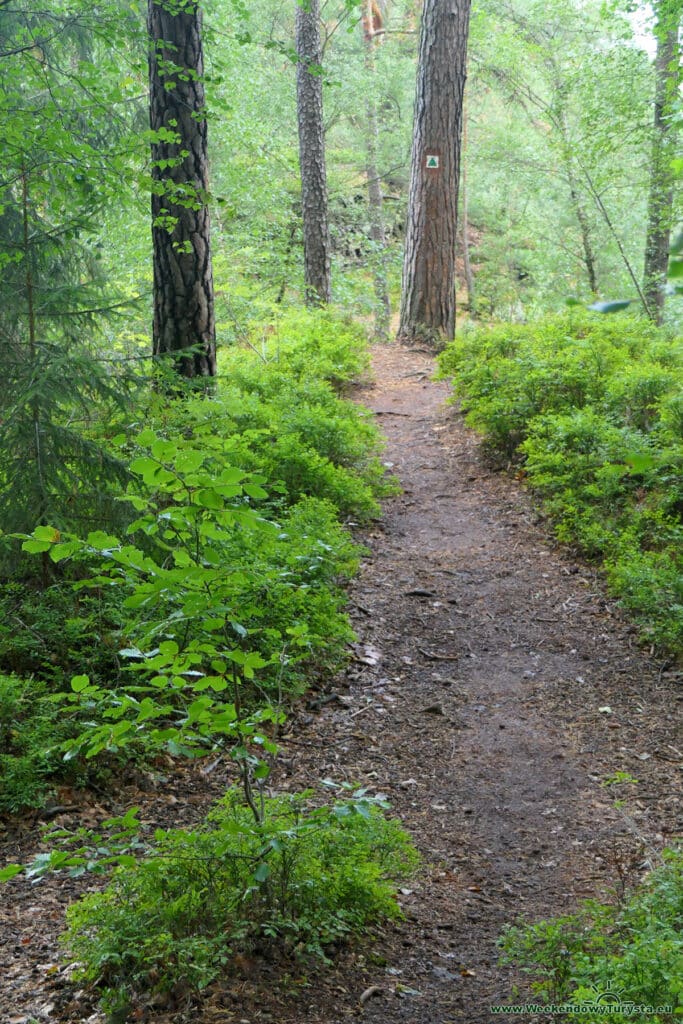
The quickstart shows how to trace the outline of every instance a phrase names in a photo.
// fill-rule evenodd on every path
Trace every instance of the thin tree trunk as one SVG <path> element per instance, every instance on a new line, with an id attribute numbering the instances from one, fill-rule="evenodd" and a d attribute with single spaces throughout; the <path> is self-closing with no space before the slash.
<path id="1" fill-rule="evenodd" d="M 605 205 L 588 172 L 584 170 L 586 179 L 597 207 L 601 214 L 610 232 L 616 243 L 625 266 L 641 302 L 644 312 L 649 316 L 650 312 L 646 298 L 634 271 L 623 244 Z"/>
<path id="2" fill-rule="evenodd" d="M 33 256 L 30 238 L 29 217 L 29 192 L 27 171 L 24 165 L 21 172 L 22 195 L 22 237 L 25 265 L 25 280 L 27 311 L 28 339 L 28 354 L 32 374 L 38 374 L 38 358 L 33 269 Z M 43 471 L 42 416 L 40 399 L 37 393 L 31 398 L 31 413 L 33 433 L 33 452 L 35 463 L 35 506 L 32 511 L 36 524 L 45 524 L 45 515 L 47 508 L 47 495 Z M 48 586 L 50 575 L 50 561 L 47 551 L 41 554 L 41 581 L 44 589 Z"/>
<path id="3" fill-rule="evenodd" d="M 565 91 L 564 84 L 556 78 L 554 85 L 556 99 L 559 103 L 559 114 L 556 121 L 560 133 L 562 158 L 564 162 L 571 202 L 579 228 L 583 255 L 583 261 L 591 293 L 595 297 L 599 295 L 596 256 L 593 247 L 589 222 L 574 168 L 574 159 L 564 107 L 561 99 Z"/>
<path id="4" fill-rule="evenodd" d="M 298 227 L 298 218 L 290 224 L 288 236 L 284 254 L 283 265 L 283 273 L 279 289 L 275 300 L 276 304 L 281 304 L 286 293 L 291 259 Z"/>
<path id="5" fill-rule="evenodd" d="M 198 4 L 188 1 L 180 13 L 171 13 L 173 5 L 164 6 L 164 0 L 149 0 L 148 7 L 150 99 L 150 127 L 156 135 L 152 144 L 152 216 L 154 291 L 153 351 L 155 355 L 174 354 L 176 370 L 186 378 L 209 377 L 216 375 L 215 323 L 208 199 L 207 126 L 204 114 L 203 59 L 200 10 Z"/>
<path id="6" fill-rule="evenodd" d="M 571 200 L 579 227 L 583 254 L 583 261 L 587 276 L 590 290 L 593 296 L 597 297 L 599 293 L 595 253 L 594 255 L 588 218 L 582 201 L 579 192 L 575 176 L 571 167 L 569 158 L 567 162 L 567 167 Z"/>
<path id="7" fill-rule="evenodd" d="M 645 251 L 643 290 L 649 315 L 658 324 L 662 322 L 673 210 L 674 178 L 671 165 L 675 145 L 674 108 L 680 81 L 680 64 L 679 33 L 681 17 L 679 0 L 661 0 L 657 7 L 657 45 L 655 68 L 656 77 L 647 233 Z"/>
<path id="8" fill-rule="evenodd" d="M 328 218 L 328 202 L 325 157 L 321 63 L 321 48 L 319 24 L 319 0 L 301 0 L 302 5 L 297 4 L 296 14 L 297 88 L 297 106 L 303 223 L 305 298 L 308 305 L 327 304 L 331 299 L 330 276 L 330 240 Z"/>
<path id="9" fill-rule="evenodd" d="M 33 272 L 33 257 L 30 239 L 29 218 L 29 195 L 27 170 L 23 167 L 21 176 L 22 190 L 22 222 L 27 312 L 28 340 L 28 355 L 33 374 L 37 372 L 37 361 L 38 357 Z M 33 434 L 33 443 L 36 471 L 36 488 L 37 506 L 35 512 L 37 522 L 42 522 L 46 507 L 46 494 L 43 476 L 40 397 L 36 394 L 31 399 Z"/>
<path id="10" fill-rule="evenodd" d="M 470 0 L 425 0 L 422 17 L 414 119 L 411 176 L 404 260 L 399 340 L 406 345 L 421 342 L 437 348 L 453 338 L 455 329 L 455 261 L 460 152 Z"/>
<path id="11" fill-rule="evenodd" d="M 370 222 L 370 236 L 373 243 L 372 264 L 376 303 L 374 333 L 377 341 L 388 341 L 391 311 L 387 281 L 386 258 L 386 242 L 383 209 L 383 196 L 377 163 L 378 133 L 377 111 L 374 93 L 376 74 L 374 51 L 376 43 L 375 13 L 372 0 L 365 0 L 363 24 L 364 38 L 364 61 L 367 78 L 365 139 L 366 145 L 366 173 L 368 189 L 368 206 Z"/>

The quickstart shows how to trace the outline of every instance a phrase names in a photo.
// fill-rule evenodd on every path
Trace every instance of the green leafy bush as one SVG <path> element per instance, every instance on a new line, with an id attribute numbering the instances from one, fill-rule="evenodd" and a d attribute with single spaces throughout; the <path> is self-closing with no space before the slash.
<path id="1" fill-rule="evenodd" d="M 279 648 L 288 628 L 308 634 L 309 667 L 332 667 L 351 634 L 342 611 L 344 600 L 339 584 L 355 570 L 359 553 L 338 521 L 340 517 L 368 518 L 378 513 L 377 497 L 388 490 L 379 456 L 380 436 L 367 414 L 338 397 L 326 377 L 340 384 L 355 378 L 367 365 L 367 347 L 360 331 L 324 311 L 288 312 L 276 330 L 269 326 L 259 355 L 254 346 L 230 350 L 222 355 L 226 380 L 213 398 L 158 399 L 151 411 L 155 431 L 147 435 L 165 454 L 145 478 L 143 465 L 151 446 L 139 441 L 140 429 L 120 436 L 116 445 L 117 459 L 138 470 L 129 474 L 128 503 L 119 501 L 122 511 L 132 503 L 142 509 L 154 502 L 161 523 L 181 484 L 175 478 L 201 463 L 206 492 L 218 509 L 224 501 L 226 485 L 236 496 L 242 479 L 246 486 L 233 511 L 243 514 L 241 527 L 222 531 L 219 539 L 210 537 L 212 522 L 204 522 L 199 557 L 220 559 L 231 579 L 229 602 L 242 629 L 248 632 L 264 658 Z M 155 617 L 154 602 L 143 602 L 138 611 L 122 607 L 123 591 L 109 583 L 89 595 L 82 590 L 74 594 L 70 584 L 91 573 L 101 554 L 96 550 L 77 554 L 91 564 L 59 558 L 60 572 L 47 589 L 8 583 L 0 595 L 0 666 L 20 674 L 34 673 L 58 684 L 73 674 L 87 674 L 94 683 L 114 682 L 120 678 L 119 648 L 131 646 L 144 616 Z M 173 545 L 173 529 L 138 523 L 132 541 L 148 556 L 156 549 L 160 560 L 194 556 L 170 553 L 163 544 Z M 248 507 L 260 510 L 253 520 L 272 525 L 255 531 L 244 528 Z M 212 520 L 212 508 L 201 508 L 188 514 Z M 164 599 L 174 604 L 173 587 L 167 588 Z M 166 623 L 166 639 L 175 636 L 172 627 Z M 222 485 L 223 495 L 216 495 L 213 483 Z M 234 482 L 219 484 L 226 472 Z M 43 560 L 51 544 L 43 542 Z"/>
<path id="2" fill-rule="evenodd" d="M 139 455 L 130 463 L 131 472 L 141 479 L 127 497 L 139 514 L 127 531 L 137 543 L 94 530 L 84 541 L 41 526 L 23 548 L 60 564 L 76 557 L 96 566 L 96 574 L 80 585 L 117 593 L 127 616 L 126 631 L 130 646 L 120 652 L 140 682 L 95 685 L 84 673 L 72 680 L 72 703 L 98 709 L 89 731 L 71 745 L 72 751 L 86 751 L 90 758 L 104 749 L 116 751 L 136 738 L 152 745 L 205 744 L 246 730 L 238 709 L 257 689 L 269 699 L 300 684 L 296 664 L 311 657 L 330 667 L 352 635 L 342 611 L 343 596 L 337 581 L 354 570 L 358 552 L 329 505 L 311 498 L 287 510 L 280 522 L 265 518 L 256 506 L 267 494 L 257 477 L 219 462 L 203 442 L 164 440 L 148 429 L 139 437 Z"/>
<path id="3" fill-rule="evenodd" d="M 505 961 L 517 964 L 536 979 L 531 987 L 544 1001 L 576 1004 L 595 1001 L 604 993 L 610 994 L 610 1001 L 624 1004 L 624 1012 L 610 1012 L 610 1020 L 662 1023 L 678 1020 L 683 1009 L 683 853 L 669 849 L 665 855 L 665 864 L 650 874 L 646 881 L 620 907 L 589 901 L 575 914 L 507 929 L 501 940 Z M 628 1003 L 644 1007 L 670 1007 L 669 1011 L 629 1013 Z M 566 1016 L 592 1022 L 605 1019 L 605 1014 L 585 1012 Z"/>
<path id="4" fill-rule="evenodd" d="M 468 422 L 484 433 L 490 449 L 507 460 L 523 460 L 528 483 L 542 496 L 562 541 L 578 543 L 587 555 L 604 560 L 610 587 L 640 624 L 645 638 L 675 651 L 683 650 L 683 426 L 680 397 L 683 381 L 681 346 L 656 327 L 634 319 L 573 313 L 528 325 L 507 325 L 467 333 L 441 356 L 441 373 L 454 376 L 454 387 L 468 410 Z"/>
<path id="5" fill-rule="evenodd" d="M 394 491 L 379 457 L 384 443 L 369 413 L 339 397 L 334 388 L 357 377 L 367 360 L 366 346 L 360 347 L 362 334 L 339 325 L 339 337 L 322 335 L 316 348 L 315 315 L 304 313 L 309 332 L 299 339 L 269 333 L 260 347 L 232 347 L 221 354 L 221 384 L 213 399 L 199 399 L 159 408 L 154 425 L 166 437 L 191 436 L 212 446 L 216 457 L 265 477 L 271 493 L 278 492 L 281 502 L 292 504 L 307 495 L 332 501 L 342 518 L 370 519 L 380 512 L 377 498 Z M 335 324 L 330 314 L 320 313 L 323 325 Z M 278 329 L 298 326 L 290 319 Z"/>
<path id="6" fill-rule="evenodd" d="M 212 397 L 151 395 L 148 428 L 131 428 L 110 442 L 127 470 L 129 484 L 119 501 L 128 530 L 117 535 L 95 529 L 82 538 L 41 525 L 24 544 L 24 552 L 36 554 L 62 582 L 35 596 L 35 611 L 28 607 L 18 645 L 6 636 L 12 667 L 36 671 L 57 688 L 69 668 L 74 678 L 61 713 L 79 727 L 67 744 L 67 756 L 79 762 L 106 751 L 120 757 L 152 752 L 161 746 L 172 753 L 200 753 L 215 745 L 230 749 L 249 783 L 269 770 L 261 755 L 275 753 L 262 727 L 280 717 L 283 702 L 317 675 L 337 669 L 353 636 L 346 614 L 343 584 L 356 570 L 361 552 L 340 520 L 369 518 L 378 511 L 377 496 L 388 489 L 379 457 L 380 437 L 368 415 L 334 393 L 363 370 L 367 357 L 363 335 L 323 311 L 286 314 L 279 328 L 265 331 L 266 341 L 223 354 L 226 377 Z M 76 587 L 69 613 L 69 585 Z"/>
<path id="7" fill-rule="evenodd" d="M 56 578 L 44 589 L 34 579 L 12 580 L 0 585 L 0 670 L 23 676 L 31 675 L 48 682 L 52 691 L 61 688 L 78 672 L 85 672 L 95 679 L 115 680 L 120 670 L 119 650 L 123 620 L 122 613 L 111 593 L 101 592 L 88 593 L 74 589 L 73 580 Z"/>
<path id="8" fill-rule="evenodd" d="M 312 309 L 293 307 L 279 312 L 276 316 L 252 327 L 249 336 L 249 350 L 240 346 L 222 348 L 219 358 L 219 372 L 246 391 L 251 391 L 258 380 L 260 387 L 271 391 L 277 384 L 277 377 L 281 375 L 288 379 L 328 381 L 337 390 L 342 390 L 361 378 L 368 371 L 369 359 L 366 336 L 363 328 L 349 317 L 342 317 L 332 309 Z"/>
<path id="9" fill-rule="evenodd" d="M 53 775 L 61 766 L 60 742 L 74 734 L 74 726 L 60 716 L 59 710 L 46 694 L 45 684 L 35 680 L 25 680 L 12 676 L 0 675 L 0 813 L 13 813 L 27 808 L 41 806 Z"/>
<path id="10" fill-rule="evenodd" d="M 84 977 L 110 990 L 109 996 L 121 1002 L 143 990 L 200 990 L 228 968 L 237 954 L 325 956 L 326 948 L 380 918 L 400 916 L 395 899 L 395 882 L 414 871 L 417 857 L 404 831 L 359 791 L 353 799 L 315 808 L 308 794 L 263 799 L 263 818 L 259 824 L 234 790 L 215 807 L 202 830 L 157 832 L 154 853 L 132 867 L 119 867 L 105 892 L 88 895 L 69 909 L 65 941 L 72 955 L 85 966 Z"/>
<path id="11" fill-rule="evenodd" d="M 196 400 L 177 410 L 177 414 L 160 425 L 160 433 L 173 438 L 181 431 L 198 441 L 218 436 L 220 448 L 214 452 L 216 458 L 261 475 L 269 483 L 271 506 L 277 508 L 294 503 L 304 496 L 326 499 L 336 506 L 339 517 L 367 521 L 379 514 L 378 497 L 391 491 L 384 480 L 385 471 L 378 457 L 380 443 L 377 429 L 359 409 L 337 398 L 328 385 L 320 384 L 315 389 L 308 387 L 304 390 L 285 387 L 274 400 L 228 388 L 215 400 Z"/>

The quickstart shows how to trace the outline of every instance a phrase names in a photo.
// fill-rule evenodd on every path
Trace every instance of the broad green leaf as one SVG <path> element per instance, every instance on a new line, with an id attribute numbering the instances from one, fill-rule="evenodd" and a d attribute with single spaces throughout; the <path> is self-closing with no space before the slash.
<path id="1" fill-rule="evenodd" d="M 219 714 L 215 714 L 211 720 L 211 727 L 213 732 L 231 735 L 235 733 L 238 729 L 236 712 L 232 706 L 224 705 L 222 710 Z"/>
<path id="2" fill-rule="evenodd" d="M 174 549 L 173 554 L 173 558 L 176 565 L 180 567 L 186 567 L 192 564 L 192 559 L 188 552 L 182 548 Z"/>
<path id="3" fill-rule="evenodd" d="M 177 471 L 182 474 L 192 473 L 202 466 L 206 458 L 205 452 L 193 450 L 186 451 L 180 451 L 176 456 L 174 460 L 174 465 Z"/>
<path id="4" fill-rule="evenodd" d="M 59 543 L 51 547 L 50 552 L 50 559 L 57 563 L 69 557 L 81 549 L 81 541 L 71 541 L 69 542 Z"/>
<path id="5" fill-rule="evenodd" d="M 245 471 L 235 467 L 224 467 L 221 471 L 217 479 L 221 485 L 229 485 L 236 484 L 242 481 L 247 474 Z"/>
<path id="6" fill-rule="evenodd" d="M 22 545 L 22 550 L 28 553 L 41 553 L 49 550 L 52 546 L 50 542 L 45 541 L 27 540 Z"/>
<path id="7" fill-rule="evenodd" d="M 203 508 L 214 510 L 219 510 L 223 508 L 224 502 L 220 494 L 213 488 L 202 488 L 196 492 L 195 497 L 196 504 Z"/>
<path id="8" fill-rule="evenodd" d="M 119 721 L 111 730 L 111 735 L 112 739 L 117 740 L 123 735 L 132 729 L 132 723 L 128 721 Z"/>
<path id="9" fill-rule="evenodd" d="M 264 488 L 257 484 L 250 484 L 248 483 L 243 485 L 244 492 L 253 499 L 264 499 L 268 497 L 268 493 Z"/>
<path id="10" fill-rule="evenodd" d="M 10 864 L 1 869 L 0 870 L 0 883 L 5 882 L 11 879 L 22 872 L 24 869 L 22 865 L 16 864 Z"/>
<path id="11" fill-rule="evenodd" d="M 150 449 L 152 456 L 160 462 L 169 461 L 177 454 L 178 450 L 177 444 L 171 441 L 162 439 L 158 439 L 151 445 Z"/>
<path id="12" fill-rule="evenodd" d="M 132 460 L 129 467 L 132 472 L 143 476 L 148 473 L 153 473 L 157 468 L 157 463 L 152 459 L 145 456 L 141 456 Z"/>
<path id="13" fill-rule="evenodd" d="M 177 642 L 172 640 L 161 641 L 159 645 L 159 654 L 166 658 L 175 658 L 179 652 L 179 646 Z"/>
<path id="14" fill-rule="evenodd" d="M 87 544 L 97 550 L 103 551 L 119 547 L 121 542 L 117 537 L 108 534 L 103 531 L 92 531 L 87 536 Z"/>
<path id="15" fill-rule="evenodd" d="M 269 865 L 264 861 L 259 864 L 254 873 L 255 880 L 259 882 L 263 882 L 267 880 L 270 876 L 271 872 Z"/>
<path id="16" fill-rule="evenodd" d="M 61 538 L 60 531 L 53 527 L 47 526 L 37 526 L 33 532 L 33 536 L 36 540 L 49 542 L 50 544 L 57 543 Z"/>
<path id="17" fill-rule="evenodd" d="M 223 499 L 236 497 L 241 495 L 244 489 L 242 485 L 236 484 L 217 484 L 215 487 L 216 493 L 220 495 Z"/>

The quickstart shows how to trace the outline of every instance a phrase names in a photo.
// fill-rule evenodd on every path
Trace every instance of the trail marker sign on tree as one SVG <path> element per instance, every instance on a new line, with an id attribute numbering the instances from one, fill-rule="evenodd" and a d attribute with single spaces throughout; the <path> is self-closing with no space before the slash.
<path id="1" fill-rule="evenodd" d="M 439 349 L 455 336 L 455 265 L 458 191 L 468 30 L 471 0 L 423 0 L 415 100 L 410 185 L 405 237 L 401 311 L 397 338 L 402 344 Z"/>

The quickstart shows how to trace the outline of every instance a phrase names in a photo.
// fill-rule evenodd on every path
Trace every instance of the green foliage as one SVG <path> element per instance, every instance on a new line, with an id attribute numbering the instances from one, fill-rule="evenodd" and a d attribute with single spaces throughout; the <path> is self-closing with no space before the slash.
<path id="1" fill-rule="evenodd" d="M 40 344 L 33 359 L 25 349 L 12 354 L 0 353 L 4 384 L 0 414 L 0 450 L 8 453 L 0 470 L 0 530 L 5 533 L 30 530 L 39 523 L 49 521 L 74 528 L 93 522 L 110 523 L 115 520 L 116 507 L 112 491 L 125 480 L 125 468 L 88 429 L 93 408 L 99 403 L 99 413 L 105 413 L 107 400 L 112 418 L 117 414 L 111 408 L 124 402 L 123 392 L 117 395 L 115 381 L 102 373 L 99 365 L 85 352 L 74 352 L 62 341 L 58 345 Z M 3 568 L 16 565 L 15 552 L 10 550 L 5 536 L 0 553 Z M 80 418 L 78 427 L 71 424 Z"/>
<path id="2" fill-rule="evenodd" d="M 468 423 L 484 432 L 490 450 L 510 461 L 522 456 L 528 481 L 543 498 L 561 540 L 578 543 L 588 555 L 604 560 L 610 586 L 643 627 L 644 636 L 675 651 L 683 648 L 683 436 L 681 432 L 680 400 L 683 372 L 680 346 L 663 332 L 639 320 L 606 318 L 572 310 L 571 314 L 527 325 L 504 326 L 465 334 L 441 356 L 441 373 L 454 376 L 454 386 L 468 412 Z"/>
<path id="3" fill-rule="evenodd" d="M 53 689 L 63 688 L 65 675 L 74 674 L 70 693 L 59 696 L 73 731 L 65 746 L 68 761 L 94 758 L 105 751 L 118 756 L 148 755 L 161 747 L 174 754 L 194 754 L 218 745 L 231 751 L 248 789 L 262 787 L 275 748 L 267 734 L 284 700 L 301 691 L 314 675 L 337 669 L 353 636 L 344 610 L 343 582 L 356 571 L 360 551 L 340 522 L 340 516 L 368 517 L 377 511 L 376 495 L 387 489 L 378 455 L 379 435 L 365 413 L 335 395 L 330 379 L 340 388 L 366 365 L 362 335 L 322 312 L 316 332 L 317 314 L 303 313 L 257 354 L 252 347 L 227 353 L 228 378 L 211 397 L 151 398 L 150 427 L 113 438 L 109 444 L 126 467 L 128 487 L 118 500 L 127 531 L 119 535 L 95 529 L 82 538 L 52 526 L 38 526 L 22 546 L 59 574 L 60 581 L 41 593 L 10 584 L 3 589 L 8 628 L 0 628 L 0 655 L 14 670 L 37 672 Z M 290 333 L 302 329 L 300 344 Z"/>
<path id="4" fill-rule="evenodd" d="M 158 427 L 167 437 L 190 434 L 232 464 L 261 475 L 269 483 L 271 509 L 293 504 L 305 497 L 315 497 L 332 502 L 342 518 L 368 520 L 380 512 L 376 497 L 393 492 L 379 457 L 382 443 L 378 429 L 364 410 L 337 395 L 364 374 L 368 365 L 367 341 L 361 328 L 327 310 L 289 310 L 276 319 L 255 326 L 245 344 L 231 346 L 219 352 L 220 387 L 212 400 L 200 399 L 158 410 Z"/>
<path id="5" fill-rule="evenodd" d="M 351 634 L 341 611 L 343 599 L 337 584 L 355 571 L 358 553 L 337 521 L 340 515 L 364 519 L 378 512 L 376 495 L 390 491 L 379 456 L 379 431 L 362 410 L 336 396 L 329 378 L 339 387 L 363 370 L 368 358 L 362 334 L 322 311 L 320 332 L 315 329 L 318 313 L 289 314 L 257 356 L 253 349 L 230 350 L 224 358 L 227 379 L 213 398 L 190 398 L 172 403 L 153 400 L 157 433 L 142 434 L 143 444 L 122 434 L 112 450 L 127 474 L 129 502 L 118 502 L 117 520 L 130 522 L 136 511 L 125 512 L 126 503 L 142 509 L 150 501 L 162 519 L 180 491 L 180 479 L 193 467 L 204 474 L 191 485 L 199 509 L 188 513 L 206 518 L 201 544 L 208 546 L 213 514 L 233 488 L 243 525 L 250 513 L 244 503 L 261 510 L 251 523 L 273 520 L 277 525 L 255 531 L 234 529 L 221 537 L 223 563 L 231 569 L 233 606 L 240 608 L 239 620 L 266 658 L 288 628 L 307 627 L 309 650 L 320 645 L 319 667 L 332 667 Z M 88 576 L 100 551 L 86 552 L 87 545 L 79 550 L 86 563 L 63 560 L 64 548 L 55 553 L 62 567 L 68 564 L 67 579 L 57 579 L 42 593 L 19 582 L 6 584 L 0 596 L 0 605 L 5 613 L 0 628 L 0 664 L 21 674 L 36 672 L 46 679 L 64 678 L 70 672 L 87 673 L 95 683 L 119 678 L 118 647 L 130 647 L 126 617 L 111 587 L 97 588 L 94 596 L 71 593 L 69 579 Z M 137 522 L 138 543 L 149 546 L 160 530 Z M 46 552 L 53 544 L 49 537 L 26 547 Z M 215 491 L 222 477 L 234 481 Z M 301 343 L 291 334 L 301 328 Z M 247 484 L 240 496 L 240 479 Z"/>
<path id="6" fill-rule="evenodd" d="M 357 381 L 367 372 L 369 365 L 366 334 L 360 325 L 330 308 L 309 309 L 298 307 L 291 307 L 270 318 L 252 325 L 249 338 L 249 352 L 227 348 L 222 349 L 219 365 L 220 374 L 248 390 L 258 387 L 271 394 L 281 381 L 280 373 L 299 382 L 325 380 L 338 391 Z"/>
<path id="7" fill-rule="evenodd" d="M 161 429 L 170 437 L 177 430 L 189 431 L 198 440 L 220 430 L 222 456 L 234 464 L 261 475 L 271 486 L 273 507 L 292 504 L 306 496 L 328 500 L 337 508 L 340 515 L 366 521 L 379 513 L 377 496 L 390 490 L 384 481 L 385 471 L 376 453 L 380 448 L 377 429 L 362 411 L 338 399 L 324 382 L 307 381 L 300 385 L 284 378 L 278 387 L 271 374 L 264 370 L 264 381 L 260 384 L 256 375 L 250 391 L 227 385 L 222 387 L 216 400 L 194 400 L 165 419 Z M 272 388 L 272 395 L 258 393 L 260 389 Z"/>
<path id="8" fill-rule="evenodd" d="M 471 76 L 468 82 L 469 134 L 467 155 L 469 217 L 478 230 L 472 233 L 478 314 L 502 320 L 539 316 L 569 295 L 618 297 L 635 295 L 626 260 L 637 275 L 642 262 L 647 194 L 646 169 L 650 160 L 649 107 L 654 90 L 650 61 L 623 12 L 627 5 L 564 3 L 560 0 L 512 0 L 505 4 L 484 0 L 474 8 L 470 38 Z"/>
<path id="9" fill-rule="evenodd" d="M 680 851 L 670 850 L 665 852 L 665 863 L 650 874 L 643 885 L 634 891 L 620 907 L 589 901 L 575 914 L 507 929 L 501 940 L 505 960 L 519 965 L 536 979 L 532 988 L 543 1000 L 576 1004 L 596 1001 L 601 994 L 610 993 L 610 1001 L 622 1003 L 624 1011 L 610 1013 L 610 1020 L 664 1023 L 678 1018 L 683 1009 L 683 857 Z M 629 1002 L 641 1007 L 671 1007 L 665 1012 L 628 1012 Z M 586 1012 L 567 1016 L 593 1022 L 604 1019 L 604 1014 Z"/>
<path id="10" fill-rule="evenodd" d="M 119 378 L 95 357 L 94 346 L 106 309 L 116 305 L 100 267 L 101 246 L 95 237 L 101 212 L 116 190 L 119 205 L 128 142 L 130 97 L 123 94 L 113 74 L 103 74 L 99 64 L 97 32 L 109 33 L 108 50 L 120 43 L 111 11 L 99 8 L 96 16 L 53 0 L 38 5 L 20 0 L 4 13 L 0 30 L 0 131 L 5 142 L 0 183 L 0 365 L 3 384 L 0 401 L 0 531 L 27 530 L 46 520 L 73 527 L 107 520 L 112 510 L 111 487 L 123 479 L 123 467 L 91 433 L 98 413 L 111 415 L 124 401 Z M 117 12 L 118 28 L 134 29 L 131 13 Z M 3 540 L 0 569 L 16 561 Z"/>
<path id="11" fill-rule="evenodd" d="M 138 453 L 129 466 L 140 481 L 128 498 L 140 514 L 127 530 L 141 539 L 138 545 L 95 530 L 83 541 L 49 527 L 39 527 L 24 545 L 26 551 L 48 555 L 56 564 L 78 557 L 99 562 L 97 574 L 81 585 L 117 590 L 128 615 L 126 630 L 131 646 L 120 653 L 145 680 L 124 689 L 96 686 L 83 674 L 72 681 L 73 702 L 99 707 L 97 720 L 71 750 L 85 749 L 90 757 L 104 749 L 115 750 L 141 735 L 148 743 L 187 744 L 220 735 L 233 736 L 246 728 L 236 708 L 243 680 L 254 680 L 255 670 L 272 666 L 273 685 L 281 687 L 288 663 L 316 642 L 307 625 L 316 615 L 316 591 L 310 584 L 318 577 L 324 599 L 319 614 L 332 611 L 325 623 L 335 643 L 349 632 L 335 620 L 342 598 L 334 600 L 326 586 L 330 546 L 319 542 L 321 530 L 336 531 L 342 558 L 352 559 L 352 548 L 345 534 L 336 526 L 332 512 L 324 506 L 293 508 L 287 522 L 301 526 L 300 536 L 293 541 L 281 525 L 264 518 L 253 505 L 266 495 L 259 478 L 221 462 L 202 442 L 163 440 L 149 428 L 138 437 Z M 309 592 L 305 603 L 290 594 L 300 588 Z M 234 704 L 224 705 L 221 695 L 229 688 Z M 317 636 L 319 645 L 324 647 L 328 638 Z M 293 618 L 297 608 L 304 621 Z"/>
<path id="12" fill-rule="evenodd" d="M 12 580 L 0 586 L 0 670 L 26 677 L 31 676 L 48 683 L 52 692 L 62 688 L 76 672 L 86 672 L 96 680 L 117 679 L 121 667 L 118 655 L 123 617 L 111 591 L 87 592 L 75 590 L 71 580 L 57 579 L 44 589 L 31 580 Z"/>
<path id="13" fill-rule="evenodd" d="M 85 978 L 108 990 L 108 997 L 125 1003 L 142 990 L 200 990 L 233 964 L 236 954 L 312 955 L 324 957 L 327 948 L 382 917 L 399 917 L 394 884 L 416 868 L 416 855 L 402 829 L 360 791 L 352 799 L 317 808 L 310 803 L 310 794 L 265 798 L 263 820 L 258 824 L 233 790 L 210 813 L 205 826 L 197 831 L 177 830 L 156 833 L 154 853 L 132 867 L 119 868 L 105 892 L 87 896 L 69 909 L 65 940 L 70 952 L 84 967 Z"/>
<path id="14" fill-rule="evenodd" d="M 73 726 L 59 714 L 59 710 L 47 695 L 45 685 L 35 680 L 23 680 L 13 676 L 0 675 L 0 813 L 12 813 L 26 808 L 42 806 L 47 789 L 61 759 L 59 744 L 73 733 Z"/>

